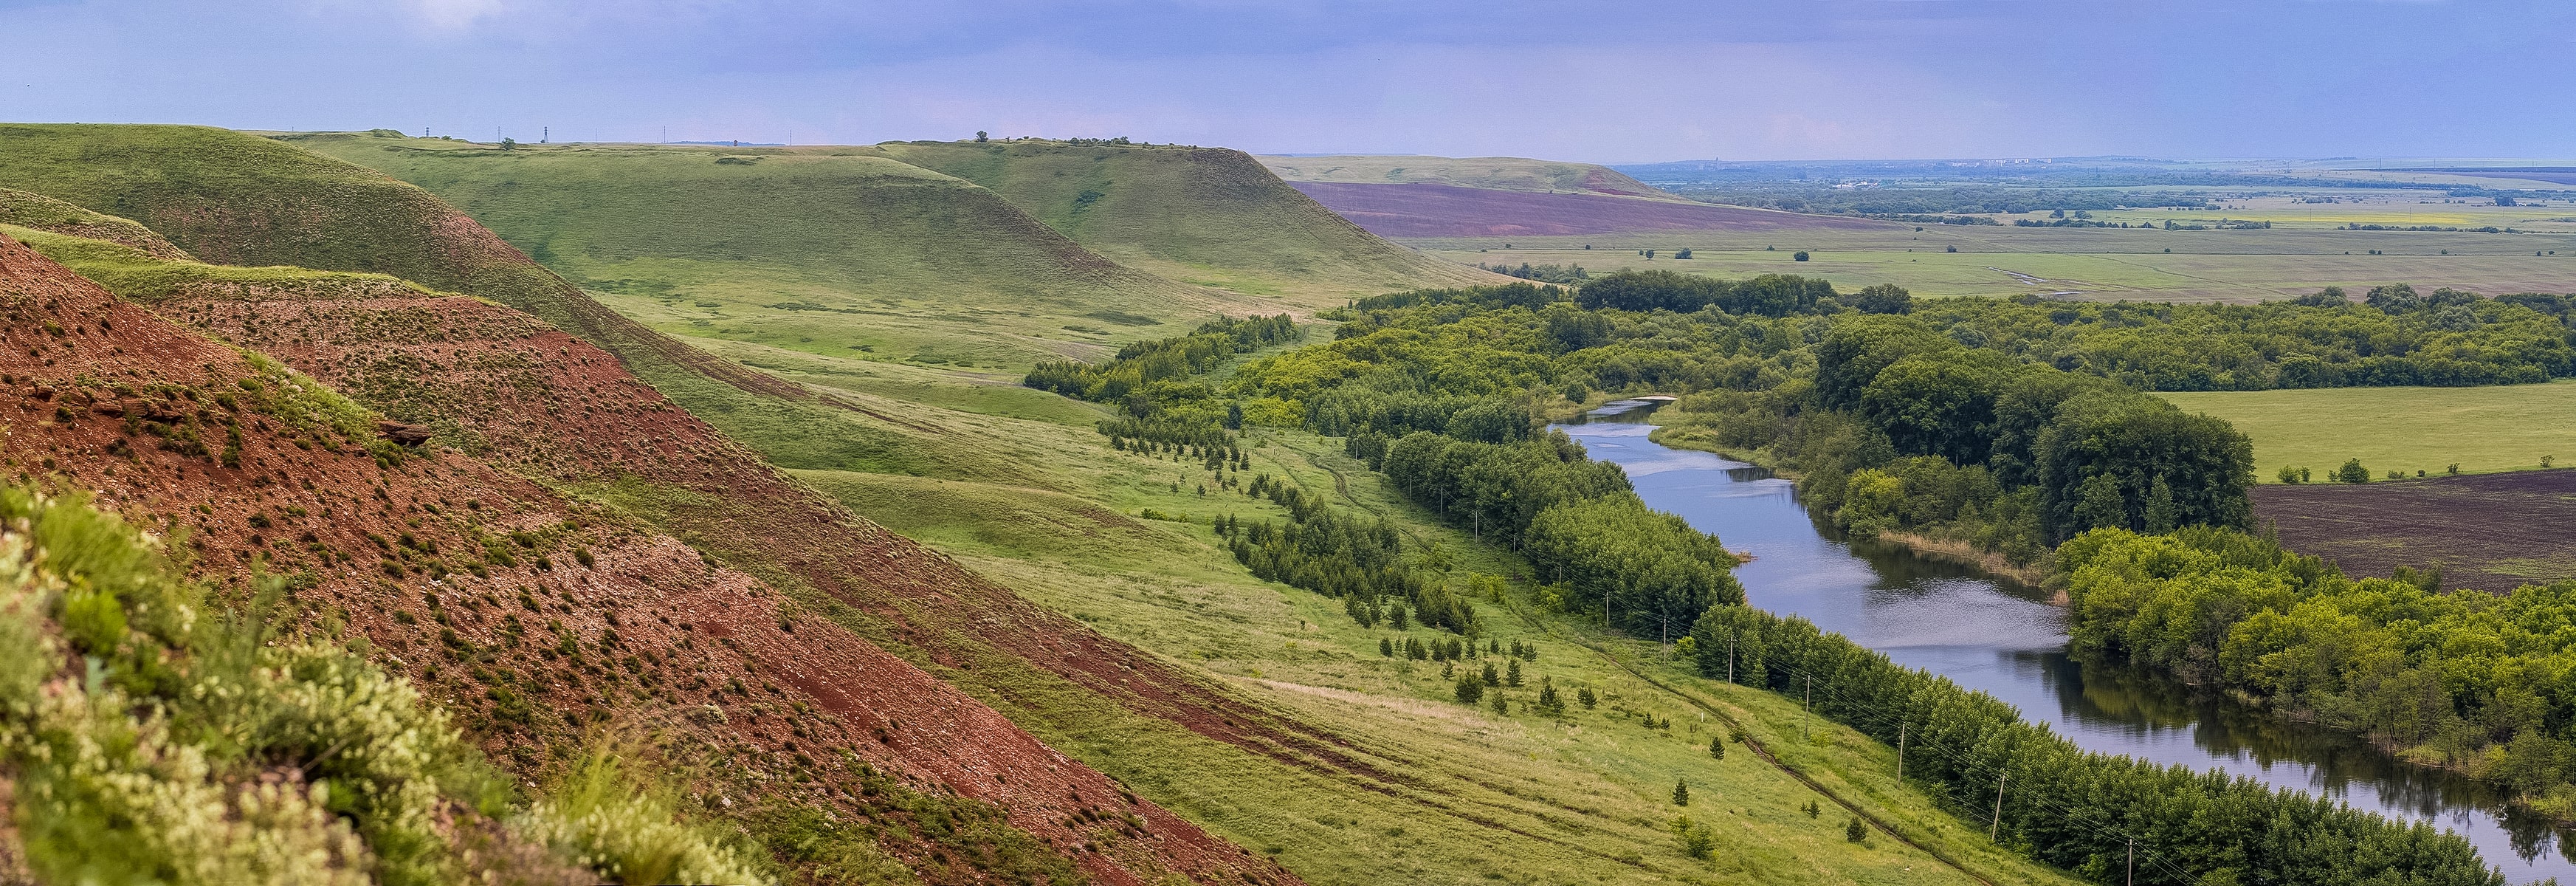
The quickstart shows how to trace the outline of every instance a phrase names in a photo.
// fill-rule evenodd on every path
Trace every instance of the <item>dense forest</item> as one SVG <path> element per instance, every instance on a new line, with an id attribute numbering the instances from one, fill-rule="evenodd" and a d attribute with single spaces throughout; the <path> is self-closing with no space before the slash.
<path id="1" fill-rule="evenodd" d="M 2351 579 L 2320 560 L 2285 550 L 2268 539 L 2227 531 L 2187 531 L 2159 537 L 2107 530 L 2083 535 L 2062 546 L 2074 647 L 2080 652 L 2110 656 L 2257 695 L 2276 708 L 2375 735 L 2414 761 L 2452 767 L 2507 785 L 2537 810 L 2560 820 L 2576 819 L 2576 613 L 2576 582 L 2526 586 L 2505 595 L 2473 590 L 2439 591 L 2438 575 L 2403 572 L 2395 579 Z"/>
<path id="2" fill-rule="evenodd" d="M 1571 295 L 1526 285 L 1407 293 L 1359 301 L 1342 312 L 1336 342 L 1253 361 L 1238 374 L 1227 392 L 1298 412 L 1311 430 L 1350 437 L 1353 453 L 1371 457 L 1383 439 L 1430 430 L 1474 440 L 1444 423 L 1522 404 L 1587 398 L 1592 389 L 1686 392 L 1681 412 L 1711 444 L 1751 452 L 1803 474 L 1807 501 L 1851 530 L 1945 533 L 2028 562 L 2084 529 L 2109 526 L 2156 532 L 2193 524 L 2244 526 L 2250 521 L 2251 444 L 2221 421 L 2192 415 L 2100 376 L 2060 369 L 1999 347 L 1972 345 L 1924 321 L 1909 295 L 1891 286 L 1838 295 L 1826 281 L 1774 274 L 1733 282 L 1661 272 L 1604 274 Z M 1390 458 L 1389 477 L 1447 515 L 1460 516 L 1452 481 L 1412 483 L 1411 463 Z M 1593 605 L 1596 598 L 1577 587 L 1567 602 Z M 1482 530 L 1488 515 L 1470 511 L 1468 522 Z"/>

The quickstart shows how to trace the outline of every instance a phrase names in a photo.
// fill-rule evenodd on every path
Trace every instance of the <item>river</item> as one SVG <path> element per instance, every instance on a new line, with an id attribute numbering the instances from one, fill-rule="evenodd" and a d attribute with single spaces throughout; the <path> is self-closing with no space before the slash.
<path id="1" fill-rule="evenodd" d="M 1585 446 L 1593 458 L 1619 464 L 1648 506 L 1674 514 L 1755 559 L 1736 570 L 1752 605 L 1775 613 L 1798 615 L 1908 665 L 1948 677 L 1964 687 L 1989 693 L 2086 749 L 2252 777 L 2270 785 L 2316 793 L 2395 818 L 2427 821 L 2468 838 L 2516 884 L 2557 877 L 2576 884 L 2576 861 L 2569 858 L 2569 841 L 2544 820 L 2510 810 L 2495 787 L 2444 771 L 2405 763 L 2372 748 L 2357 735 L 2288 721 L 2218 695 L 2134 670 L 2079 663 L 2068 656 L 2064 612 L 2035 592 L 1983 577 L 1976 571 L 1885 546 L 1846 543 L 1812 520 L 1787 482 L 1755 467 L 1703 452 L 1670 449 L 1647 439 L 1646 404 L 1622 401 L 1561 429 Z"/>

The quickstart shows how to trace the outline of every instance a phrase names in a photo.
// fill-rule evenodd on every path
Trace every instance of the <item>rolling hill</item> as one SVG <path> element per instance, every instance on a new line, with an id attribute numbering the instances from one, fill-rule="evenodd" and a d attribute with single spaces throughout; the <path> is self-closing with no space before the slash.
<path id="1" fill-rule="evenodd" d="M 1385 184 L 1431 184 L 1490 190 L 1631 197 L 1680 202 L 1687 201 L 1604 166 L 1506 157 L 1460 158 L 1394 155 L 1340 155 L 1332 156 L 1262 156 L 1259 161 L 1290 183 Z"/>
<path id="2" fill-rule="evenodd" d="M 1080 243 L 1118 261 L 1174 279 L 1250 293 L 1282 296 L 1299 305 L 1327 305 L 1345 296 L 1377 294 L 1397 288 L 1491 282 L 1490 275 L 1429 258 L 1378 239 L 1292 189 L 1248 154 L 1228 149 L 1174 146 L 1078 145 L 1037 139 L 1004 143 L 894 142 L 875 146 L 893 159 L 975 182 Z"/>

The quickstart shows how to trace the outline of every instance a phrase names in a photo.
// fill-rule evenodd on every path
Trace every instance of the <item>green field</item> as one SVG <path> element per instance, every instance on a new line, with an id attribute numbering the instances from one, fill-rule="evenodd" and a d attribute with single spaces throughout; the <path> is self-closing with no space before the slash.
<path id="1" fill-rule="evenodd" d="M 1574 237 L 1415 241 L 1434 255 L 1470 265 L 1579 264 L 1592 272 L 1654 268 L 1729 277 L 1766 273 L 1799 273 L 1826 277 L 1844 290 L 1890 282 L 1926 296 L 2034 294 L 2106 300 L 2247 302 L 2307 294 L 2327 285 L 2368 286 L 2391 282 L 2460 288 L 2489 295 L 2523 292 L 2576 293 L 2576 206 L 2502 207 L 2391 200 L 2305 205 L 2282 196 L 2243 200 L 2223 211 L 2135 210 L 2095 213 L 2100 220 L 2157 226 L 2153 229 L 2014 227 L 2012 218 L 2043 219 L 2042 215 L 1998 216 L 2002 225 L 1885 224 L 1874 230 L 1656 232 Z M 2528 233 L 2336 230 L 2345 223 L 2455 227 L 2513 227 Z M 2164 231 L 2163 222 L 2208 224 L 2222 218 L 2274 220 L 2271 229 Z M 1690 260 L 1673 260 L 1673 250 L 1693 249 Z M 1792 260 L 1799 250 L 1811 253 L 1807 263 Z"/>
<path id="2" fill-rule="evenodd" d="M 1338 155 L 1334 156 L 1262 156 L 1259 161 L 1285 180 L 1369 184 L 1427 183 L 1476 188 L 1553 193 L 1616 193 L 1668 200 L 1681 200 L 1623 174 L 1600 165 L 1506 157 L 1459 158 L 1388 155 Z"/>
<path id="3" fill-rule="evenodd" d="M 2555 456 L 2554 464 L 2565 466 L 2576 456 L 2576 380 L 2545 384 L 2465 388 L 2350 388 L 2158 394 L 2182 408 L 2223 418 L 2253 438 L 2259 480 L 2269 483 L 2281 466 L 2308 467 L 2318 476 L 2356 457 L 2378 478 L 2390 470 L 2438 475 L 2455 463 L 2463 474 L 2537 469 L 2543 456 Z"/>

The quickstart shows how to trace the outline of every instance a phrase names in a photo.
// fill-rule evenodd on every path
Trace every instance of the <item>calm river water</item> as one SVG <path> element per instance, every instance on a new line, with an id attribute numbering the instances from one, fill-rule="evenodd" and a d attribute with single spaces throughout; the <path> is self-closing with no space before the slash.
<path id="1" fill-rule="evenodd" d="M 1559 426 L 1598 459 L 1622 465 L 1645 503 L 1719 537 L 1728 548 L 1757 556 L 1736 571 L 1753 605 L 1779 614 L 1795 614 L 1907 664 L 2000 698 L 2085 748 L 2172 764 L 2221 769 L 2281 787 L 2314 792 L 2393 817 L 2426 821 L 2464 835 L 2517 884 L 2555 876 L 2576 884 L 2576 862 L 2549 823 L 2509 811 L 2496 791 L 2483 783 L 2397 761 L 2349 734 L 2289 722 L 2175 682 L 2127 670 L 2079 664 L 2068 657 L 2064 613 L 2033 592 L 1981 577 L 1963 567 L 1829 537 L 1796 501 L 1790 484 L 1754 467 L 1702 452 L 1669 449 L 1648 440 L 1641 404 L 1613 405 L 1580 424 Z"/>

